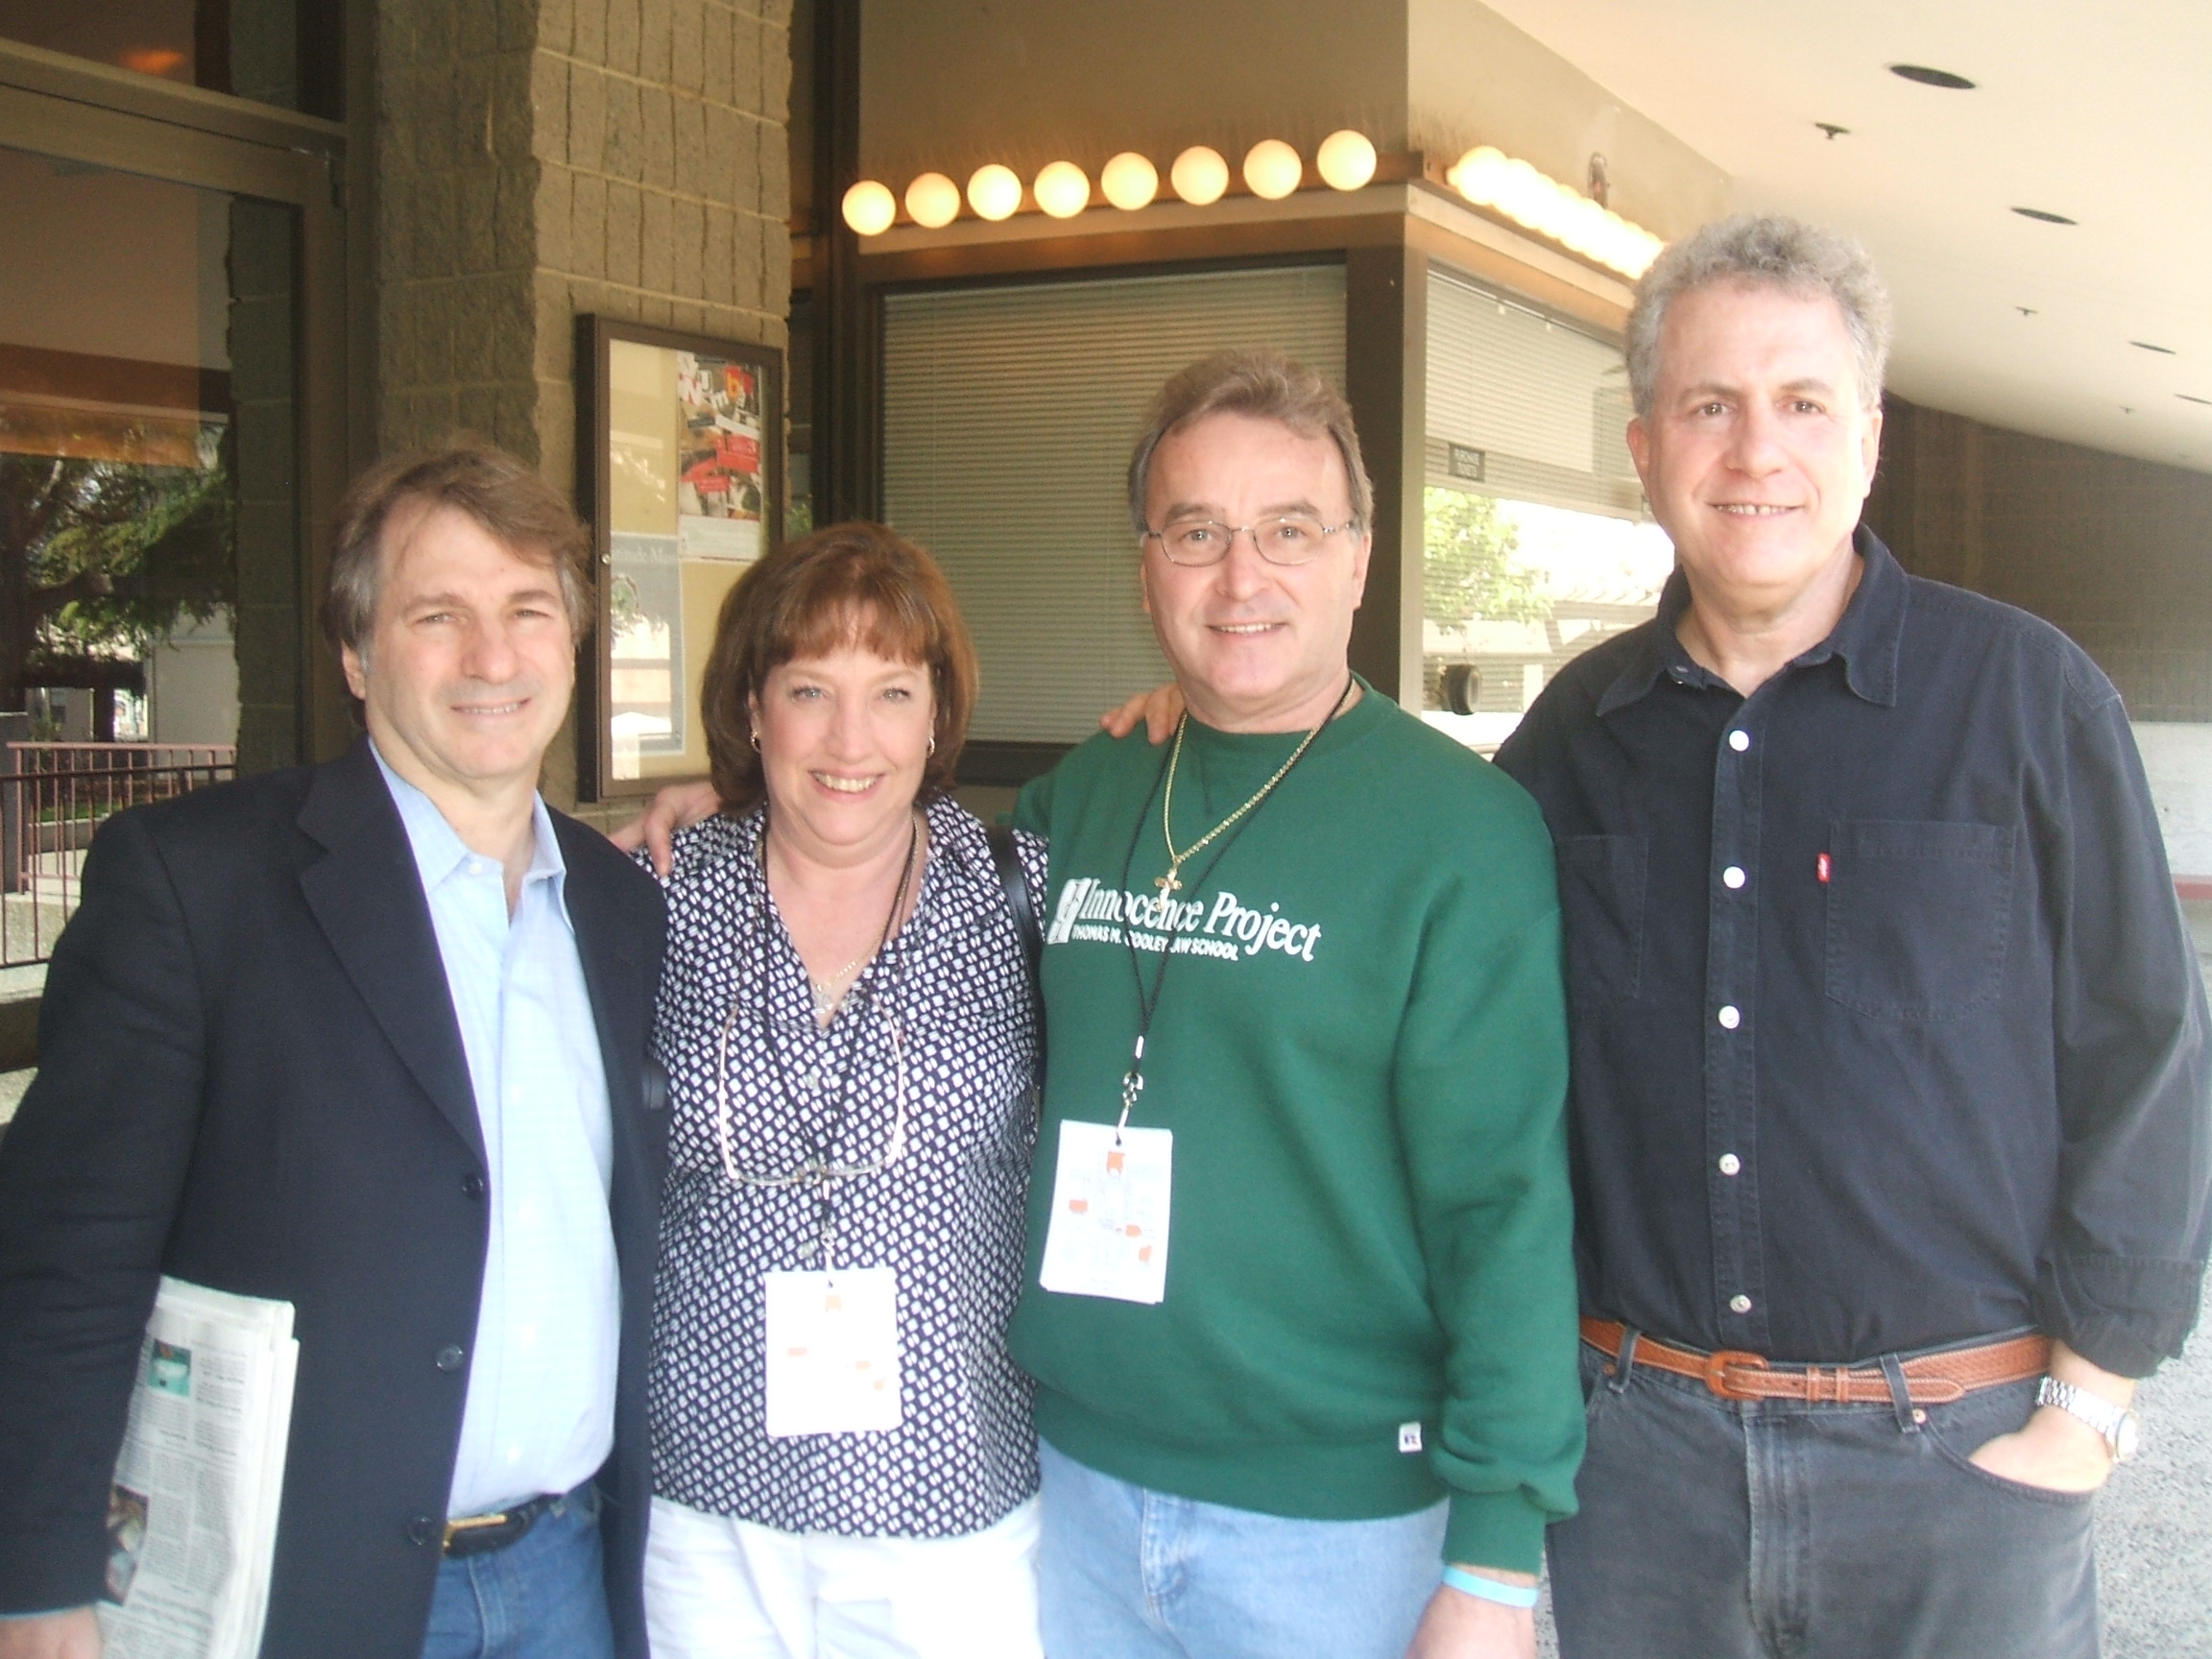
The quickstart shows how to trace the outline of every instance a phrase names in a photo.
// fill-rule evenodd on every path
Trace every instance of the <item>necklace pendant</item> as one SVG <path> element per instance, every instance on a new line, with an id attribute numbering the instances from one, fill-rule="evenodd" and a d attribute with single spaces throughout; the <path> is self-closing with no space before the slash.
<path id="1" fill-rule="evenodd" d="M 1155 882 L 1163 894 L 1166 894 L 1181 891 L 1183 886 L 1178 878 L 1177 872 L 1179 865 L 1173 866 Z"/>

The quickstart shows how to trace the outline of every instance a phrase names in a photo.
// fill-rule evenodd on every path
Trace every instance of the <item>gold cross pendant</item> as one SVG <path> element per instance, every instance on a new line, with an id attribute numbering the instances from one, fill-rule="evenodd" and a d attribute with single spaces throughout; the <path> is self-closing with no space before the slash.
<path id="1" fill-rule="evenodd" d="M 1177 873 L 1179 865 L 1171 865 L 1166 873 L 1157 879 L 1156 884 L 1164 894 L 1180 891 L 1183 885 L 1180 881 Z"/>

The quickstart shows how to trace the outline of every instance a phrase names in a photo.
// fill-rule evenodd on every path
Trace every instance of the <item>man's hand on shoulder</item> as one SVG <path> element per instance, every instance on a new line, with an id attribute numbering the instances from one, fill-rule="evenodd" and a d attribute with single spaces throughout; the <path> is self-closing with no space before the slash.
<path id="1" fill-rule="evenodd" d="M 664 879 L 672 866 L 672 840 L 674 833 L 715 815 L 721 808 L 721 802 L 710 781 L 669 784 L 659 790 L 643 814 L 609 833 L 609 839 L 624 853 L 635 853 L 640 846 L 650 848 L 654 870 Z"/>
<path id="2" fill-rule="evenodd" d="M 90 1606 L 56 1613 L 24 1617 L 0 1617 L 0 1659 L 101 1659 L 103 1643 L 96 1616 Z"/>
<path id="3" fill-rule="evenodd" d="M 1116 738 L 1127 736 L 1142 720 L 1146 725 L 1148 739 L 1154 745 L 1161 744 L 1172 735 L 1185 709 L 1185 702 L 1179 687 L 1172 681 L 1133 697 L 1100 716 L 1100 725 Z"/>
<path id="4" fill-rule="evenodd" d="M 1533 1609 L 1509 1607 L 1442 1584 L 1431 1598 L 1407 1652 L 1406 1659 L 1534 1659 L 1537 1652 Z M 1524 1575 L 1514 1575 L 1515 1581 L 1533 1583 Z M 1485 1575 L 1504 1579 L 1508 1576 L 1501 1573 Z"/>

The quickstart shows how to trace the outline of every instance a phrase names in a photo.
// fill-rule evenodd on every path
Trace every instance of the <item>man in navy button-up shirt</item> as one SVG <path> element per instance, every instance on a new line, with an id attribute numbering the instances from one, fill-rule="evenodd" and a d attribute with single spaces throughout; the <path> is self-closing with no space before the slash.
<path id="1" fill-rule="evenodd" d="M 1574 1021 L 1573 1132 L 1591 1426 L 1577 1518 L 1553 1529 L 1551 1564 L 1563 1653 L 1717 1659 L 1734 1655 L 2094 1655 L 2097 1647 L 2090 1496 L 2132 1443 L 2131 1382 L 2178 1350 L 2195 1318 L 2206 1239 L 2205 1008 L 2125 711 L 2110 682 L 2058 632 L 1999 603 L 1908 576 L 1858 520 L 1878 456 L 1887 300 L 1857 246 L 1788 220 L 1735 219 L 1672 247 L 1645 278 L 1629 328 L 1633 459 L 1678 558 L 1657 618 L 1564 669 L 1498 757 L 1542 803 L 1558 846 Z"/>

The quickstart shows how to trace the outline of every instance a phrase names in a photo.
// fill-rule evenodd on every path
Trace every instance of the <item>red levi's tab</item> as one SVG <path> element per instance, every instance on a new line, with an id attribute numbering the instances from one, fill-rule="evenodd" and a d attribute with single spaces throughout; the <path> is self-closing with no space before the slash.
<path id="1" fill-rule="evenodd" d="M 1816 876 L 1819 882 L 1825 885 L 1831 881 L 1832 872 L 1832 861 L 1830 854 L 1823 852 L 1817 854 L 1816 863 Z"/>

